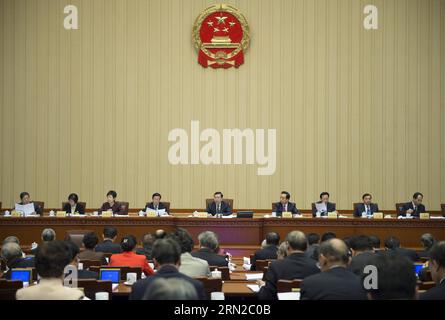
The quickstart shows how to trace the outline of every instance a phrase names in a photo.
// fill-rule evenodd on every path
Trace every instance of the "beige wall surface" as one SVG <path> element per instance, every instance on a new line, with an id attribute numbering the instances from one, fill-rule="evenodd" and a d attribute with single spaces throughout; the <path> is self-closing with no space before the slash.
<path id="1" fill-rule="evenodd" d="M 227 2 L 238 7 L 248 19 L 251 30 L 251 44 L 245 55 L 245 63 L 238 69 L 205 69 L 199 65 L 191 34 L 194 21 L 201 11 L 217 1 L 190 0 L 0 0 L 0 201 L 8 208 L 17 200 L 20 191 L 29 191 L 33 199 L 45 201 L 47 207 L 58 207 L 70 192 L 76 192 L 88 207 L 99 207 L 109 189 L 116 189 L 121 200 L 129 201 L 131 207 L 142 207 L 154 192 L 159 192 L 177 208 L 203 207 L 205 198 L 220 190 L 229 198 L 235 198 L 235 208 L 268 208 L 282 190 L 288 190 L 299 208 L 309 208 L 321 191 L 327 190 L 339 209 L 348 209 L 366 192 L 372 193 L 382 209 L 392 209 L 395 202 L 409 200 L 414 191 L 424 192 L 427 209 L 438 210 L 445 201 L 445 0 L 240 0 Z M 171 165 L 168 160 L 168 133 L 175 128 L 183 128 L 190 132 L 191 120 L 199 120 L 201 128 L 214 128 L 221 132 L 226 128 L 277 129 L 276 172 L 269 176 L 257 176 L 257 165 Z M 75 4 L 79 10 L 79 30 L 68 31 L 63 28 L 64 6 Z M 363 27 L 363 7 L 368 4 L 377 5 L 379 30 L 366 31 Z"/>

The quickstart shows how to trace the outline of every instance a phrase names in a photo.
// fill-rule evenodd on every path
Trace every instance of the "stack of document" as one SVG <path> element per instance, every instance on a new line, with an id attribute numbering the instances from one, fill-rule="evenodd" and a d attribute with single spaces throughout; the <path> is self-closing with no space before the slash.
<path id="1" fill-rule="evenodd" d="M 246 276 L 246 280 L 250 281 L 257 280 L 261 280 L 263 277 L 263 273 L 246 273 L 245 276 Z"/>
<path id="2" fill-rule="evenodd" d="M 252 291 L 256 293 L 259 292 L 260 288 L 258 284 L 257 286 L 256 284 L 254 285 L 247 285 L 248 288 L 252 290 Z"/>

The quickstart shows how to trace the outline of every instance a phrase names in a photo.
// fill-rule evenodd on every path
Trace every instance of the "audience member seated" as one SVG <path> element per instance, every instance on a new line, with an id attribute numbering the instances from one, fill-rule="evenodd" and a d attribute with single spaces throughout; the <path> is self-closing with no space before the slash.
<path id="1" fill-rule="evenodd" d="M 64 275 L 64 269 L 71 261 L 71 257 L 70 250 L 65 242 L 55 240 L 50 242 L 45 242 L 38 251 L 35 258 L 35 267 L 40 279 L 38 284 L 17 290 L 16 297 L 17 300 L 79 300 L 84 298 L 84 294 L 80 289 L 74 288 L 64 287 L 63 283 Z"/>
<path id="2" fill-rule="evenodd" d="M 140 255 L 145 255 L 145 256 L 148 262 L 152 260 L 152 247 L 155 240 L 154 236 L 150 233 L 146 233 L 142 238 L 141 245 L 142 243 L 142 248 L 138 248 L 136 249 L 136 253 Z"/>
<path id="3" fill-rule="evenodd" d="M 256 270 L 256 265 L 255 267 L 256 260 L 276 260 L 277 258 L 277 252 L 280 239 L 280 237 L 278 233 L 274 232 L 271 232 L 266 235 L 266 246 L 263 248 L 255 252 L 251 262 L 251 270 Z"/>
<path id="4" fill-rule="evenodd" d="M 162 239 L 156 241 L 153 246 L 153 250 L 152 254 L 154 263 L 157 271 L 154 275 L 138 281 L 132 286 L 132 290 L 129 299 L 132 300 L 140 300 L 151 296 L 150 291 L 155 287 L 150 285 L 157 279 L 166 279 L 179 278 L 187 281 L 192 284 L 196 291 L 199 299 L 206 300 L 203 284 L 198 280 L 192 278 L 179 272 L 178 268 L 180 264 L 181 249 L 178 243 L 172 239 Z"/>
<path id="5" fill-rule="evenodd" d="M 178 278 L 165 278 L 157 277 L 152 283 L 147 286 L 147 290 L 142 299 L 143 300 L 197 300 L 199 299 L 197 291 L 194 286 L 190 281 L 184 279 Z"/>
<path id="6" fill-rule="evenodd" d="M 352 258 L 350 263 L 348 269 L 361 278 L 364 274 L 364 270 L 365 266 L 372 264 L 373 259 L 375 255 L 373 249 L 373 245 L 371 242 L 369 237 L 364 235 L 360 235 L 352 238 L 350 242 L 352 254 Z"/>
<path id="7" fill-rule="evenodd" d="M 307 248 L 307 240 L 305 234 L 300 231 L 292 231 L 286 236 L 287 252 L 288 256 L 282 260 L 273 261 L 269 266 L 265 278 L 265 282 L 259 281 L 261 288 L 258 294 L 259 299 L 268 300 L 277 299 L 277 284 L 278 280 L 287 280 L 302 279 L 320 272 L 314 260 L 306 257 L 304 253 Z"/>
<path id="8" fill-rule="evenodd" d="M 68 240 L 69 241 L 65 241 L 70 251 L 70 258 L 71 260 L 70 265 L 74 266 L 77 270 L 77 278 L 80 279 L 98 279 L 99 276 L 98 273 L 89 270 L 83 269 L 79 270 L 78 267 L 78 263 L 79 259 L 78 256 L 80 251 L 78 246 L 73 242 Z"/>
<path id="9" fill-rule="evenodd" d="M 181 253 L 179 271 L 180 272 L 188 276 L 193 278 L 202 277 L 206 277 L 210 276 L 210 272 L 209 265 L 207 261 L 199 258 L 194 257 L 190 254 L 193 249 L 194 245 L 193 239 L 185 229 L 179 228 L 174 232 L 169 237 L 173 238 L 179 244 L 181 248 Z"/>
<path id="10" fill-rule="evenodd" d="M 155 240 L 162 239 L 164 239 L 167 235 L 167 233 L 162 229 L 158 229 L 157 231 L 156 229 L 155 236 Z"/>
<path id="11" fill-rule="evenodd" d="M 432 234 L 428 233 L 422 235 L 420 241 L 422 245 L 423 249 L 422 251 L 418 252 L 418 256 L 423 258 L 425 257 L 429 257 L 429 252 L 432 247 L 436 241 Z"/>
<path id="12" fill-rule="evenodd" d="M 17 244 L 20 245 L 20 243 L 19 239 L 15 236 L 10 236 L 6 237 L 3 241 L 2 245 L 3 245 L 7 243 L 12 242 Z"/>
<path id="13" fill-rule="evenodd" d="M 417 280 L 414 270 L 414 264 L 409 258 L 390 252 L 386 252 L 374 256 L 372 265 L 374 265 L 377 269 L 377 280 L 375 289 L 372 288 L 368 290 L 368 299 L 375 300 L 392 300 L 399 299 L 408 300 L 417 299 L 417 288 L 416 284 Z M 372 279 L 367 285 L 372 285 Z"/>
<path id="14" fill-rule="evenodd" d="M 286 241 L 283 241 L 279 246 L 277 252 L 277 260 L 282 260 L 286 258 L 287 256 L 287 245 Z"/>
<path id="15" fill-rule="evenodd" d="M 318 261 L 318 254 L 319 248 L 320 236 L 316 233 L 311 233 L 307 235 L 308 243 L 308 247 L 305 253 L 306 256 L 316 261 Z"/>
<path id="16" fill-rule="evenodd" d="M 303 280 L 301 284 L 301 300 L 366 300 L 366 295 L 362 283 L 359 277 L 347 269 L 349 261 L 348 252 L 348 248 L 342 240 L 338 239 L 331 239 L 321 243 L 319 250 L 319 264 L 322 272 L 308 277 Z"/>
<path id="17" fill-rule="evenodd" d="M 405 256 L 412 260 L 413 262 L 417 261 L 419 257 L 418 256 L 416 251 L 411 249 L 403 248 L 401 246 L 400 241 L 397 237 L 391 236 L 384 240 L 385 249 L 392 252 L 400 255 Z"/>
<path id="18" fill-rule="evenodd" d="M 95 260 L 100 261 L 103 265 L 107 264 L 107 260 L 106 260 L 103 252 L 100 252 L 94 251 L 97 245 L 99 240 L 97 236 L 94 232 L 89 232 L 84 235 L 83 240 L 83 245 L 85 249 L 84 251 L 79 254 L 78 255 L 79 260 Z"/>
<path id="19" fill-rule="evenodd" d="M 97 245 L 95 249 L 96 252 L 111 253 L 111 254 L 120 253 L 122 252 L 121 246 L 118 244 L 114 243 L 117 237 L 118 232 L 116 228 L 112 227 L 105 227 L 103 231 L 103 242 Z"/>
<path id="20" fill-rule="evenodd" d="M 320 242 L 322 242 L 332 239 L 336 238 L 336 234 L 333 232 L 327 232 L 323 234 L 322 234 Z"/>
<path id="21" fill-rule="evenodd" d="M 123 253 L 118 254 L 114 254 L 110 257 L 110 261 L 109 266 L 116 266 L 141 267 L 142 271 L 146 276 L 150 275 L 154 273 L 153 269 L 149 266 L 148 262 L 145 256 L 136 254 L 134 250 L 137 244 L 136 238 L 132 235 L 127 235 L 122 238 L 121 242 L 121 246 Z"/>
<path id="22" fill-rule="evenodd" d="M 445 300 L 445 241 L 441 241 L 435 243 L 432 247 L 429 252 L 429 267 L 433 281 L 436 283 L 436 287 L 432 288 L 425 292 L 420 295 L 420 300 Z"/>
<path id="23" fill-rule="evenodd" d="M 192 256 L 208 261 L 209 266 L 228 266 L 228 262 L 225 257 L 217 254 L 219 251 L 219 243 L 217 235 L 211 231 L 206 231 L 199 234 L 198 238 L 200 250 L 192 253 Z"/>
<path id="24" fill-rule="evenodd" d="M 370 238 L 369 239 L 373 247 L 374 252 L 376 252 L 380 250 L 380 248 L 381 242 L 379 237 L 372 235 L 368 237 Z"/>
<path id="25" fill-rule="evenodd" d="M 6 261 L 6 264 L 8 268 L 7 272 L 3 273 L 3 278 L 7 279 L 11 279 L 11 269 L 16 268 L 30 268 L 35 266 L 35 259 L 32 257 L 23 257 L 23 253 L 20 247 L 17 243 L 13 242 L 7 242 L 2 246 L 1 253 L 2 258 Z"/>
<path id="26" fill-rule="evenodd" d="M 56 239 L 56 233 L 53 229 L 49 228 L 45 228 L 42 232 L 41 235 L 41 239 L 43 243 L 53 241 Z M 31 250 L 31 253 L 35 255 L 39 248 L 39 246 L 37 246 Z"/>

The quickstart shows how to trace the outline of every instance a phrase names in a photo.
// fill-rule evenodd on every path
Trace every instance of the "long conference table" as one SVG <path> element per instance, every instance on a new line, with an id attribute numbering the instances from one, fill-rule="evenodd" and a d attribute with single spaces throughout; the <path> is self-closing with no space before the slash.
<path id="1" fill-rule="evenodd" d="M 210 230 L 218 234 L 221 246 L 235 256 L 245 255 L 250 253 L 258 247 L 268 232 L 278 232 L 282 240 L 291 230 L 301 230 L 307 234 L 313 232 L 321 234 L 328 231 L 335 232 L 339 238 L 362 234 L 378 236 L 382 241 L 389 236 L 396 236 L 400 239 L 403 246 L 415 248 L 420 247 L 420 236 L 425 233 L 430 233 L 437 239 L 445 240 L 445 220 L 439 219 L 422 220 L 418 219 L 405 220 L 393 219 L 367 219 L 345 218 L 334 219 L 324 218 L 204 218 L 178 217 L 157 217 L 153 218 L 136 216 L 116 217 L 85 216 L 81 217 L 0 217 L 0 239 L 13 235 L 18 237 L 22 245 L 40 242 L 41 231 L 45 228 L 55 229 L 58 239 L 63 239 L 67 232 L 82 230 L 94 231 L 101 236 L 104 226 L 115 226 L 118 230 L 118 238 L 126 234 L 133 234 L 140 240 L 144 234 L 162 229 L 167 232 L 172 231 L 179 227 L 184 228 L 191 234 L 197 245 L 197 237 L 199 233 Z"/>

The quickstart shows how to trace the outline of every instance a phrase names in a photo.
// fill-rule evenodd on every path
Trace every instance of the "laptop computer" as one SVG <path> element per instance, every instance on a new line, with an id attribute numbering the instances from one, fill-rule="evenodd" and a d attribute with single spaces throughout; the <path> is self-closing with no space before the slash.
<path id="1" fill-rule="evenodd" d="M 11 280 L 20 280 L 25 283 L 31 283 L 32 281 L 32 271 L 31 269 L 27 269 L 18 268 L 14 269 L 11 269 Z"/>
<path id="2" fill-rule="evenodd" d="M 119 269 L 100 269 L 100 274 L 99 279 L 102 280 L 111 280 L 113 284 L 118 284 L 121 278 L 121 270 Z"/>
<path id="3" fill-rule="evenodd" d="M 238 212 L 237 213 L 237 218 L 253 218 L 253 214 L 255 214 L 251 211 L 240 211 Z"/>

